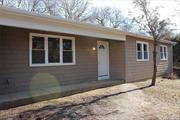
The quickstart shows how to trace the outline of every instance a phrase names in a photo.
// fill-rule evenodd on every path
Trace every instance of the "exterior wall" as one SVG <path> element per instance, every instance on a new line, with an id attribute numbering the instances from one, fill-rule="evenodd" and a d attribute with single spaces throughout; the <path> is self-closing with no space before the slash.
<path id="1" fill-rule="evenodd" d="M 109 55 L 110 59 L 110 78 L 115 80 L 122 79 L 120 80 L 125 80 L 125 51 L 124 46 L 125 48 L 125 42 L 113 41 L 109 41 L 110 50 L 109 54 L 111 55 Z"/>
<path id="2" fill-rule="evenodd" d="M 3 50 L 3 46 L 2 45 L 3 43 L 2 38 L 3 40 L 2 36 L 3 38 L 2 33 L 3 30 L 1 26 L 0 26 L 0 68 L 3 68 L 3 59 L 1 59 L 3 56 L 2 57 Z M 2 76 L 2 71 L 0 69 L 0 80 Z M 0 84 L 2 84 L 2 81 L 0 81 Z"/>
<path id="3" fill-rule="evenodd" d="M 29 67 L 29 32 L 48 34 L 57 35 L 62 35 L 73 36 L 73 35 L 62 34 L 25 29 L 15 28 L 0 26 L 1 30 L 1 36 L 0 42 L 3 44 L 0 44 L 0 49 L 3 49 L 0 53 L 1 57 L 4 62 L 0 61 L 4 65 L 0 67 L 0 71 L 1 75 L 0 80 L 2 84 L 0 84 L 0 94 L 3 94 L 12 92 L 27 91 L 31 91 L 38 88 L 55 87 L 59 87 L 65 84 L 76 83 L 84 81 L 88 82 L 92 81 L 97 80 L 98 73 L 97 52 L 92 50 L 92 46 L 97 46 L 97 41 L 99 39 L 87 37 L 79 36 L 75 36 L 76 61 L 76 65 L 62 66 L 35 67 Z M 124 58 L 123 51 L 117 52 L 119 49 L 123 50 L 122 46 L 122 42 L 116 41 L 111 41 L 109 45 L 110 45 L 110 75 L 111 79 L 124 79 L 125 75 L 124 74 L 124 67 L 120 67 L 126 61 L 120 60 Z"/>
<path id="4" fill-rule="evenodd" d="M 149 41 L 149 61 L 137 61 L 136 56 L 136 41 L 142 41 L 146 42 L 148 41 L 140 38 L 139 38 L 127 36 L 127 40 L 125 44 L 125 48 L 126 48 L 125 52 L 126 56 L 126 82 L 131 82 L 141 80 L 148 79 L 152 77 L 153 67 L 153 42 L 151 41 Z M 171 45 L 167 45 L 168 47 L 168 59 L 169 60 L 165 61 L 160 60 L 160 53 L 159 44 L 157 48 L 157 66 L 158 70 L 157 75 L 161 75 L 165 73 L 173 71 L 172 70 L 172 47 Z"/>
<path id="5" fill-rule="evenodd" d="M 157 75 L 161 75 L 165 73 L 171 73 L 173 69 L 173 46 L 172 45 L 162 44 L 160 43 L 157 49 L 158 49 L 157 62 L 158 63 L 157 66 L 158 72 L 157 70 Z M 167 45 L 168 51 L 168 60 L 160 60 L 160 45 Z"/>
<path id="6" fill-rule="evenodd" d="M 62 85 L 83 82 L 87 82 L 96 81 L 98 77 L 97 51 L 92 51 L 92 47 L 97 46 L 97 40 L 103 40 L 105 39 L 100 39 L 88 37 L 79 36 L 64 34 L 48 32 L 32 30 L 16 28 L 0 26 L 0 57 L 1 55 L 0 64 L 0 94 L 23 91 L 31 91 L 39 88 L 56 87 L 61 87 Z M 105 40 L 109 42 L 109 57 L 110 80 L 126 80 L 126 82 L 131 82 L 146 79 L 152 77 L 153 63 L 152 55 L 153 47 L 153 43 L 149 40 L 149 61 L 140 61 L 142 62 L 136 60 L 136 41 L 148 41 L 143 39 L 134 37 L 127 36 L 127 41 L 123 42 L 111 40 Z M 76 65 L 62 66 L 35 67 L 29 67 L 29 32 L 36 33 L 48 34 L 57 35 L 61 35 L 75 37 L 76 59 Z M 159 45 L 157 49 L 158 53 L 157 64 L 158 62 L 158 76 L 168 72 L 171 72 L 173 63 L 172 58 L 172 46 L 167 44 L 168 48 L 168 61 L 164 61 L 160 60 L 159 55 Z"/>

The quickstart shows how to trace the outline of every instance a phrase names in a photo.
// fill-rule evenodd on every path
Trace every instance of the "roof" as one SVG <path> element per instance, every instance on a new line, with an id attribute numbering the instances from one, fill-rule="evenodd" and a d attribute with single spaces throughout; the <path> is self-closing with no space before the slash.
<path id="1" fill-rule="evenodd" d="M 93 24 L 85 23 L 69 20 L 64 19 L 54 16 L 43 15 L 31 12 L 23 11 L 25 10 L 20 10 L 15 8 L 11 8 L 2 6 L 0 6 L 0 25 L 2 25 L 16 27 L 31 29 L 49 31 L 54 32 L 58 32 L 71 34 L 78 35 L 93 37 L 109 39 L 115 40 L 124 41 L 126 40 L 126 36 L 130 36 L 137 37 L 149 40 L 153 40 L 152 37 L 150 37 L 142 35 L 129 32 L 122 31 L 117 29 L 99 26 Z"/>

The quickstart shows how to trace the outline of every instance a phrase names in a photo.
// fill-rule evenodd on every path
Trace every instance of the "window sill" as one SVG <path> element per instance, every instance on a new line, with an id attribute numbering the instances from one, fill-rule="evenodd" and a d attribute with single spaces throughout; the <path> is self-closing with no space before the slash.
<path id="1" fill-rule="evenodd" d="M 146 60 L 138 60 L 138 59 L 135 61 L 140 62 L 148 62 L 149 60 L 150 59 Z"/>
<path id="2" fill-rule="evenodd" d="M 67 63 L 61 64 L 53 63 L 51 64 L 30 64 L 30 67 L 49 67 L 53 66 L 51 67 L 61 66 L 65 66 L 72 65 L 76 65 L 76 63 Z"/>
<path id="3" fill-rule="evenodd" d="M 162 61 L 168 61 L 168 59 L 159 59 Z"/>

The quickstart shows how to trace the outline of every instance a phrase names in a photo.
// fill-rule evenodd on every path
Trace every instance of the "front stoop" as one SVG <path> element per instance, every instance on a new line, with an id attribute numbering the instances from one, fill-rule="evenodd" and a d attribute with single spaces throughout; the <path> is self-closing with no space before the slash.
<path id="1" fill-rule="evenodd" d="M 100 88 L 109 87 L 109 86 L 118 85 L 123 83 L 123 80 L 102 80 L 104 81 L 99 81 L 87 82 L 75 84 L 65 85 L 61 86 L 61 89 L 53 87 L 52 88 L 48 88 L 38 89 L 34 91 L 33 90 L 33 95 L 29 92 L 21 92 L 8 94 L 4 95 L 0 95 L 0 110 L 8 109 L 11 108 L 20 106 L 37 102 L 53 99 L 61 97 L 69 96 L 70 95 L 83 92 Z"/>

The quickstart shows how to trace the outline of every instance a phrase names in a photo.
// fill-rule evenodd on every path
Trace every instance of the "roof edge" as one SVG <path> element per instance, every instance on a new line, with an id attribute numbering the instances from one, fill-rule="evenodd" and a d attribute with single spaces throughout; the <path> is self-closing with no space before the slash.
<path id="1" fill-rule="evenodd" d="M 132 36 L 146 39 L 151 40 L 153 40 L 152 37 L 147 36 L 143 35 L 130 32 L 124 31 L 121 30 L 108 27 L 101 26 L 93 24 L 80 22 L 71 20 L 69 20 L 55 16 L 46 15 L 42 14 L 38 14 L 36 13 L 30 12 L 23 10 L 15 8 L 6 7 L 4 6 L 0 6 L 0 13 L 3 12 L 1 13 L 13 14 L 19 16 L 27 16 L 29 17 L 41 19 L 51 21 L 55 21 L 61 23 L 63 23 L 76 26 L 79 27 L 81 26 L 82 27 L 90 29 L 95 29 L 101 31 L 109 32 L 110 33 L 116 34 L 120 35 L 119 34 L 128 36 Z"/>
<path id="2" fill-rule="evenodd" d="M 139 34 L 130 32 L 128 32 L 113 28 L 101 26 L 93 24 L 80 22 L 78 21 L 69 20 L 55 16 L 46 15 L 42 14 L 38 14 L 33 12 L 30 12 L 23 10 L 15 8 L 6 7 L 4 6 L 0 6 L 0 13 L 3 13 L 11 15 L 15 15 L 20 17 L 21 16 L 26 17 L 30 17 L 42 20 L 46 21 L 45 20 L 49 21 L 56 22 L 63 24 L 73 25 L 73 26 L 96 30 L 110 33 L 116 35 L 115 38 L 119 35 L 128 36 L 136 37 L 148 40 L 152 40 L 153 42 L 153 38 L 149 36 Z M 161 40 L 158 42 L 165 43 L 175 45 L 176 45 L 176 42 L 171 41 L 167 40 Z M 1 19 L 1 15 L 0 17 Z"/>

